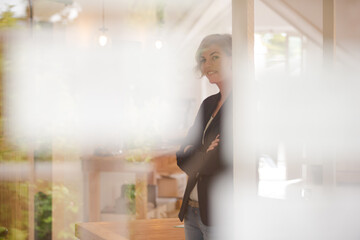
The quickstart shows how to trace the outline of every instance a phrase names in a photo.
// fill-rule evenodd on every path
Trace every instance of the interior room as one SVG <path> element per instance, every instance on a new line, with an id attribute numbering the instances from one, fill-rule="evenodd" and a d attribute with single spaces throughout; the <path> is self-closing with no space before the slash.
<path id="1" fill-rule="evenodd" d="M 213 211 L 214 222 L 219 224 L 214 239 L 278 239 L 359 239 L 360 202 L 360 161 L 359 157 L 360 129 L 359 93 L 360 35 L 360 0 L 204 0 L 200 1 L 140 0 L 1 0 L 0 9 L 0 240 L 103 239 L 185 239 L 185 222 L 178 219 L 182 204 L 188 205 L 184 195 L 191 176 L 179 165 L 179 152 L 187 153 L 184 146 L 204 100 L 219 93 L 220 85 L 212 83 L 203 70 L 199 69 L 198 55 L 202 39 L 212 34 L 231 34 L 231 94 L 231 122 L 226 128 L 229 134 L 219 140 L 232 142 L 226 153 L 230 160 L 230 183 L 220 179 L 209 197 L 213 206 L 223 206 Z M 232 202 L 226 204 L 223 197 Z"/>

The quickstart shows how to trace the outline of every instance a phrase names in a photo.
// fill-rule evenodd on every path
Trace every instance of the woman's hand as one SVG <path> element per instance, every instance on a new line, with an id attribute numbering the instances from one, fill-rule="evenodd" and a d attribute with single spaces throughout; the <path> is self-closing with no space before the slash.
<path id="1" fill-rule="evenodd" d="M 207 151 L 208 152 L 215 149 L 218 145 L 220 140 L 219 137 L 219 133 L 214 140 L 212 142 L 208 148 Z"/>

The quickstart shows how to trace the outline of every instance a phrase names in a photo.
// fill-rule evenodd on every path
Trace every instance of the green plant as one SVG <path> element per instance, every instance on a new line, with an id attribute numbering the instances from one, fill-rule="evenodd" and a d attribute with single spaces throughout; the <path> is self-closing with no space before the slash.
<path id="1" fill-rule="evenodd" d="M 8 233 L 8 229 L 4 227 L 1 227 L 0 225 L 0 240 L 6 239 L 4 238 L 6 237 Z"/>
<path id="2" fill-rule="evenodd" d="M 44 192 L 38 192 L 35 197 L 35 235 L 37 240 L 44 240 L 51 239 L 52 233 L 52 223 L 58 221 L 70 222 L 70 223 L 57 233 L 57 239 L 76 239 L 74 235 L 75 227 L 75 221 L 74 219 L 79 210 L 78 204 L 76 204 L 77 200 L 75 194 L 62 184 L 57 184 L 52 186 L 52 188 Z M 56 211 L 64 211 L 64 219 L 56 219 L 52 216 L 52 212 Z M 60 206 L 64 206 L 64 209 L 58 207 Z"/>
<path id="3" fill-rule="evenodd" d="M 125 190 L 125 197 L 127 198 L 128 202 L 128 210 L 130 214 L 135 214 L 136 210 L 136 206 L 135 201 L 136 193 L 135 184 L 128 184 Z"/>
<path id="4" fill-rule="evenodd" d="M 35 238 L 38 240 L 47 240 L 47 239 L 51 240 L 52 234 L 52 195 L 50 194 L 46 194 L 42 192 L 38 192 L 35 196 Z"/>
<path id="5" fill-rule="evenodd" d="M 151 157 L 148 152 L 150 151 L 146 149 L 142 149 L 138 148 L 140 149 L 135 149 L 129 150 L 128 157 L 127 155 L 126 159 L 128 162 L 141 163 L 146 163 L 150 162 L 151 158 Z"/>
<path id="6" fill-rule="evenodd" d="M 12 8 L 15 6 L 13 5 L 8 5 L 6 10 L 2 12 L 2 13 L 0 17 L 0 29 L 9 28 L 16 26 L 17 20 L 14 16 L 14 11 L 13 13 Z"/>
<path id="7" fill-rule="evenodd" d="M 266 57 L 267 59 L 267 64 L 269 65 L 273 65 L 278 63 L 279 62 L 284 62 L 286 58 L 287 44 L 286 36 L 282 34 L 279 34 L 267 33 L 262 35 L 262 40 L 267 49 Z"/>

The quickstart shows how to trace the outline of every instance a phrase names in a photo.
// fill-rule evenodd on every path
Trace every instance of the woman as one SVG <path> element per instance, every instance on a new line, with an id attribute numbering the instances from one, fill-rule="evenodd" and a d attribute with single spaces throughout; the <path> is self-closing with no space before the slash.
<path id="1" fill-rule="evenodd" d="M 212 225 L 215 221 L 215 212 L 219 212 L 217 207 L 218 201 L 214 200 L 217 193 L 214 188 L 219 180 L 219 176 L 226 174 L 228 177 L 232 178 L 232 152 L 231 148 L 232 144 L 231 138 L 226 136 L 231 136 L 231 128 L 225 129 L 223 125 L 232 126 L 231 118 L 231 112 L 232 106 L 231 102 L 232 72 L 232 39 L 230 34 L 214 34 L 208 36 L 203 39 L 196 53 L 197 68 L 201 71 L 202 76 L 206 76 L 211 84 L 216 84 L 220 92 L 205 99 L 202 103 L 193 125 L 190 129 L 180 149 L 177 153 L 177 164 L 188 176 L 188 180 L 179 215 L 181 221 L 185 220 L 185 235 L 187 240 L 200 239 L 207 239 L 214 238 Z M 222 198 L 217 196 L 217 200 Z"/>

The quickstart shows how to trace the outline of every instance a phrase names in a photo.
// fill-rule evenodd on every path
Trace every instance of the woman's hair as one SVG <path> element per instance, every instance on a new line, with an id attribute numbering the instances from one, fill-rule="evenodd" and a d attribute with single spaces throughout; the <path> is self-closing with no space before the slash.
<path id="1" fill-rule="evenodd" d="M 232 56 L 232 35 L 230 34 L 212 34 L 207 36 L 201 41 L 200 45 L 197 50 L 196 53 L 195 57 L 197 64 L 195 68 L 196 71 L 200 71 L 201 59 L 201 55 L 204 50 L 205 49 L 212 45 L 216 45 L 220 47 L 228 56 Z M 201 76 L 202 78 L 202 74 L 201 72 Z"/>

